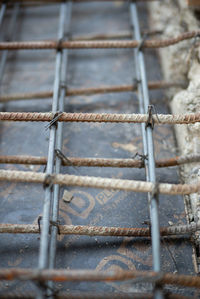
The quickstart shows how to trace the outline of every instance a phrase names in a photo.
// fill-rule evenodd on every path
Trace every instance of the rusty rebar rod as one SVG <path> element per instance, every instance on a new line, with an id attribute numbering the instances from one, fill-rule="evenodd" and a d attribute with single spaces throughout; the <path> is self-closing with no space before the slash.
<path id="1" fill-rule="evenodd" d="M 0 181 L 32 183 L 43 184 L 50 186 L 53 184 L 57 184 L 65 186 L 92 187 L 91 188 L 109 189 L 129 191 L 138 192 L 155 192 L 156 187 L 157 192 L 163 194 L 167 194 L 171 195 L 180 194 L 184 195 L 189 194 L 196 193 L 200 191 L 200 182 L 198 181 L 192 184 L 176 184 L 160 183 L 155 185 L 154 183 L 143 181 L 116 179 L 105 178 L 99 177 L 79 176 L 64 174 L 56 174 L 48 175 L 42 172 L 15 171 L 7 170 L 0 170 Z"/>
<path id="2" fill-rule="evenodd" d="M 102 94 L 109 93 L 130 92 L 135 91 L 137 90 L 137 86 L 138 85 L 135 84 L 131 85 L 127 85 L 105 86 L 96 87 L 84 88 L 66 88 L 66 96 L 78 96 L 85 95 Z M 7 95 L 0 95 L 0 102 L 6 102 L 18 100 L 40 99 L 47 99 L 52 97 L 53 93 L 52 91 L 43 91 L 41 92 L 23 93 L 19 93 Z M 148 85 L 149 89 L 165 89 L 173 87 L 184 87 L 186 86 L 184 82 L 177 82 L 155 81 L 150 81 Z"/>
<path id="3" fill-rule="evenodd" d="M 118 159 L 96 158 L 87 158 L 71 157 L 67 157 L 67 159 L 62 159 L 62 165 L 65 166 L 88 167 L 104 167 L 135 168 L 144 168 L 144 161 L 141 159 L 137 160 L 131 159 Z M 0 155 L 0 164 L 13 164 L 36 165 L 46 165 L 48 159 L 45 157 L 23 155 L 9 155 L 11 156 L 4 155 Z M 186 164 L 197 162 L 200 162 L 200 155 L 192 154 L 191 155 L 179 156 L 167 159 L 156 160 L 156 167 L 160 168 L 163 167 L 171 167 Z"/>
<path id="4" fill-rule="evenodd" d="M 0 268 L 0 280 L 20 280 L 25 281 L 29 280 L 36 281 L 49 281 L 47 280 L 56 281 L 69 281 L 73 282 L 88 281 L 97 281 L 95 282 L 105 281 L 109 282 L 114 281 L 120 281 L 133 280 L 139 278 L 142 282 L 148 281 L 153 283 L 166 284 L 188 287 L 200 288 L 200 276 L 183 275 L 168 273 L 148 271 L 126 270 L 109 271 L 83 270 L 65 270 L 61 269 L 57 270 L 53 269 L 43 270 L 33 269 L 11 268 Z"/>
<path id="5" fill-rule="evenodd" d="M 48 41 L 22 41 L 4 42 L 0 42 L 0 50 L 20 50 L 55 49 L 101 49 L 108 48 L 106 49 L 119 48 L 137 48 L 141 42 L 136 40 L 128 40 L 124 41 L 120 40 L 102 41 L 60 41 L 50 40 Z M 143 44 L 143 48 L 162 48 L 170 46 L 178 43 L 182 41 L 194 38 L 200 36 L 200 30 L 195 31 L 186 32 L 176 37 L 163 40 L 146 40 Z"/>
<path id="6" fill-rule="evenodd" d="M 106 292 L 108 293 L 102 292 L 97 293 L 91 292 L 92 293 L 80 292 L 72 292 L 74 293 L 68 292 L 58 292 L 58 294 L 55 294 L 54 297 L 56 299 L 134 299 L 153 299 L 153 295 L 149 293 L 122 293 Z M 17 291 L 12 292 L 8 292 L 4 291 L 3 293 L 0 293 L 1 299 L 34 299 L 38 296 L 32 292 L 25 292 L 21 293 Z M 169 293 L 167 291 L 166 295 L 168 299 L 192 299 L 191 297 Z"/>
<path id="7" fill-rule="evenodd" d="M 100 122 L 109 123 L 146 123 L 149 119 L 149 114 L 125 114 L 93 113 L 70 113 L 62 112 L 59 116 L 59 112 L 55 113 L 49 112 L 45 113 L 35 112 L 0 112 L 0 121 L 28 121 L 35 122 L 33 121 L 50 122 L 54 122 L 58 121 L 67 122 L 95 122 L 102 123 Z M 191 113 L 189 114 L 182 114 L 178 115 L 168 114 L 157 114 L 152 116 L 153 122 L 156 124 L 190 124 L 200 122 L 200 113 Z"/>
<path id="8" fill-rule="evenodd" d="M 131 228 L 113 227 L 93 226 L 89 226 L 77 225 L 79 226 L 71 225 L 59 225 L 59 233 L 62 235 L 76 235 L 99 236 L 116 236 L 139 237 L 150 237 L 150 230 L 148 227 L 142 228 Z M 40 232 L 38 225 L 28 224 L 14 224 L 0 223 L 0 233 L 19 234 L 36 234 Z M 199 230 L 200 230 L 200 223 L 192 223 L 192 224 L 163 227 L 160 228 L 160 232 L 161 236 L 180 235 L 191 234 Z"/>

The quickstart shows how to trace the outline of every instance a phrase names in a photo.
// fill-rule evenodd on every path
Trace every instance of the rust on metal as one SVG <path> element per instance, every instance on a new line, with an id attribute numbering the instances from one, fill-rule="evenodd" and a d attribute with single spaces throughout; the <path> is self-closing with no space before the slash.
<path id="1" fill-rule="evenodd" d="M 65 166 L 89 167 L 104 167 L 135 168 L 144 168 L 144 161 L 141 159 L 137 160 L 131 159 L 123 159 L 93 158 L 68 157 L 66 159 L 62 159 L 62 165 Z M 47 161 L 46 157 L 35 156 L 23 155 L 14 155 L 10 156 L 4 155 L 0 155 L 0 164 L 13 164 L 36 165 L 46 165 Z M 190 154 L 192 155 L 178 156 L 167 159 L 156 160 L 156 167 L 160 168 L 165 167 L 171 167 L 185 164 L 189 163 L 200 162 L 200 155 Z"/>
<path id="2" fill-rule="evenodd" d="M 65 235 L 77 235 L 100 236 L 116 236 L 139 237 L 150 237 L 150 230 L 148 227 L 142 228 L 133 228 L 111 227 L 98 226 L 66 225 L 59 225 L 60 234 Z M 40 228 L 38 225 L 28 224 L 10 224 L 4 223 L 6 224 L 0 223 L 0 233 L 25 234 L 36 234 L 40 233 Z M 194 223 L 185 225 L 180 225 L 165 227 L 161 227 L 160 232 L 161 236 L 180 235 L 191 234 L 199 230 L 200 230 L 200 223 Z"/>
<path id="3" fill-rule="evenodd" d="M 121 114 L 99 113 L 69 113 L 63 112 L 59 117 L 57 121 L 66 122 L 82 122 L 115 123 L 147 123 L 149 116 L 148 114 Z M 54 114 L 50 113 L 30 112 L 0 112 L 0 121 L 29 121 L 33 122 L 37 121 L 44 122 L 52 122 L 54 119 Z M 155 124 L 190 124 L 200 122 L 200 113 L 191 113 L 189 114 L 182 114 L 178 115 L 168 114 L 160 114 L 152 115 L 153 120 Z"/>
<path id="4" fill-rule="evenodd" d="M 104 86 L 97 87 L 81 88 L 66 88 L 66 96 L 77 96 L 84 95 L 103 94 L 108 93 L 129 92 L 135 91 L 137 90 L 137 86 L 138 85 L 135 84 L 131 85 L 126 85 Z M 0 95 L 0 102 L 5 102 L 19 100 L 40 99 L 47 99 L 52 97 L 53 95 L 53 91 L 44 91 L 42 92 L 22 93 L 16 94 L 4 95 Z M 186 83 L 182 82 L 177 82 L 155 81 L 150 81 L 148 85 L 150 90 L 151 89 L 162 89 L 174 87 L 184 87 Z"/>
<path id="5" fill-rule="evenodd" d="M 12 268 L 8 269 L 2 268 L 0 270 L 0 280 L 8 280 L 8 281 L 17 279 L 24 281 L 30 280 L 35 281 L 48 281 L 48 280 L 60 282 L 69 281 L 73 282 L 88 281 L 97 281 L 95 282 L 105 281 L 109 282 L 116 281 L 124 281 L 139 278 L 145 281 L 150 281 L 154 283 L 158 283 L 163 285 L 168 284 L 181 286 L 188 287 L 200 288 L 200 276 L 183 275 L 177 274 L 148 271 L 119 270 L 117 271 L 109 271 L 83 270 L 60 270 L 50 269 L 46 270 L 32 269 Z"/>
<path id="6" fill-rule="evenodd" d="M 0 50 L 34 50 L 41 49 L 39 50 L 46 49 L 58 49 L 58 47 L 62 49 L 101 49 L 108 48 L 106 49 L 119 48 L 136 48 L 140 45 L 140 41 L 134 40 L 128 40 L 124 41 L 120 40 L 102 41 L 59 41 L 51 40 L 49 41 L 22 41 L 4 42 L 0 42 Z M 162 48 L 170 46 L 178 43 L 182 41 L 194 38 L 200 34 L 200 30 L 195 31 L 186 32 L 176 37 L 163 40 L 145 40 L 143 44 L 143 48 Z"/>

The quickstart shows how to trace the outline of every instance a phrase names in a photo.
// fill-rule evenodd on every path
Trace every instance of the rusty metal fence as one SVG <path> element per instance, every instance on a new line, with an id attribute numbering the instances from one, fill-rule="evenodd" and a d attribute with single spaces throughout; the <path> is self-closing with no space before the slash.
<path id="1" fill-rule="evenodd" d="M 168 124 L 188 124 L 200 122 L 200 113 L 180 115 L 173 115 L 157 114 L 149 99 L 149 89 L 177 87 L 184 84 L 180 82 L 148 82 L 146 72 L 143 49 L 166 47 L 171 46 L 181 41 L 199 37 L 200 31 L 188 32 L 174 38 L 158 40 L 146 39 L 140 30 L 139 19 L 137 9 L 137 1 L 130 2 L 130 19 L 132 26 L 131 40 L 110 40 L 113 36 L 106 35 L 82 37 L 72 40 L 69 31 L 70 25 L 72 1 L 52 1 L 60 3 L 59 29 L 58 31 L 57 40 L 45 41 L 35 41 L 17 42 L 12 40 L 0 42 L 1 57 L 0 78 L 2 78 L 8 51 L 24 49 L 56 49 L 55 76 L 53 90 L 23 94 L 1 95 L 0 102 L 6 103 L 12 101 L 37 99 L 52 97 L 52 111 L 47 113 L 9 112 L 0 112 L 0 121 L 48 122 L 46 128 L 49 132 L 49 144 L 48 157 L 22 156 L 0 156 L 0 163 L 6 163 L 40 165 L 46 165 L 46 173 L 39 172 L 4 170 L 0 170 L 0 181 L 44 184 L 45 194 L 42 217 L 38 218 L 38 225 L 26 224 L 0 224 L 0 233 L 27 234 L 41 234 L 38 265 L 38 269 L 0 269 L 0 280 L 11 280 L 32 281 L 40 283 L 40 293 L 36 297 L 67 298 L 149 298 L 164 298 L 165 294 L 163 288 L 165 284 L 180 286 L 200 288 L 200 278 L 196 276 L 181 275 L 169 273 L 163 273 L 160 258 L 160 236 L 164 236 L 192 234 L 200 229 L 200 223 L 166 227 L 159 227 L 159 194 L 191 194 L 200 191 L 200 183 L 192 184 L 174 184 L 158 183 L 155 174 L 155 167 L 167 167 L 200 161 L 200 155 L 192 155 L 155 161 L 153 135 L 154 126 Z M 60 187 L 62 185 L 142 192 L 148 193 L 148 200 L 151 223 L 149 228 L 133 228 L 60 225 L 58 220 L 59 212 Z M 57 234 L 74 234 L 94 236 L 124 236 L 151 237 L 152 243 L 153 265 L 153 272 L 141 271 L 101 272 L 90 270 L 55 270 Z M 66 157 L 62 152 L 62 144 L 63 122 L 96 122 L 141 123 L 143 144 L 143 152 L 139 160 L 129 159 L 118 159 Z M 98 88 L 89 88 L 69 89 L 66 81 L 68 54 L 68 49 L 92 49 L 126 48 L 132 48 L 135 61 L 137 77 L 133 85 L 106 86 Z M 64 105 L 65 97 L 71 95 L 85 95 L 115 92 L 134 91 L 138 92 L 140 114 L 118 114 L 70 113 L 64 112 Z M 155 286 L 153 294 L 138 294 L 134 296 L 130 294 L 96 294 L 78 295 L 58 293 L 54 292 L 54 281 L 122 281 L 131 279 L 133 283 L 138 281 L 151 283 Z M 129 167 L 146 168 L 146 181 L 128 180 L 61 174 L 61 165 L 79 167 L 85 166 L 100 167 Z M 7 7 L 10 3 L 1 1 L 0 20 L 1 25 Z M 29 2 L 24 0 L 13 6 L 13 24 L 20 8 L 19 3 Z M 21 294 L 16 298 L 34 298 L 34 294 Z M 170 295 L 170 298 L 178 298 L 178 295 Z M 114 38 L 120 37 L 117 33 Z M 9 298 L 7 293 L 4 298 Z"/>

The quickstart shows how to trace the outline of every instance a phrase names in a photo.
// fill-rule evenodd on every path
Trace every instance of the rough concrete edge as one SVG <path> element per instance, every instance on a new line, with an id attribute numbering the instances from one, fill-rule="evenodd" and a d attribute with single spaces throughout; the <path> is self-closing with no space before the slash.
<path id="1" fill-rule="evenodd" d="M 178 81 L 187 80 L 189 86 L 185 89 L 174 89 L 167 92 L 169 103 L 172 113 L 182 113 L 199 112 L 200 104 L 200 51 L 198 48 L 197 41 L 193 40 L 180 43 L 174 46 L 159 50 L 159 54 L 164 77 L 167 80 Z M 160 1 L 150 2 L 149 7 L 150 18 L 153 29 L 159 29 L 163 30 L 163 36 L 168 37 L 175 36 L 185 31 L 197 30 L 199 27 L 199 22 L 196 18 L 193 11 L 187 7 L 186 1 L 180 0 L 165 0 L 161 2 Z M 192 125 L 184 126 L 183 125 L 175 126 L 175 131 L 178 147 L 178 154 L 184 155 L 193 153 L 200 154 L 200 123 Z M 200 202 L 198 194 L 192 194 L 192 195 L 184 197 L 188 223 L 200 221 Z M 200 163 L 193 163 L 180 167 L 180 175 L 182 182 L 189 183 L 193 183 L 199 180 L 200 172 L 199 168 Z M 196 233 L 195 238 L 196 243 L 199 245 L 200 235 Z M 200 272 L 197 266 L 197 260 L 194 261 L 195 268 L 196 272 Z M 198 255 L 194 254 L 195 258 Z"/>

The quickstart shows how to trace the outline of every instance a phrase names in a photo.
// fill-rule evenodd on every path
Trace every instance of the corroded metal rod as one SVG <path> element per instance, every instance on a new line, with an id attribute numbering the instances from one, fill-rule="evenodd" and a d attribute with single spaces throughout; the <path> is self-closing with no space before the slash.
<path id="1" fill-rule="evenodd" d="M 95 158 L 91 158 L 67 157 L 67 159 L 62 159 L 62 165 L 65 166 L 88 167 L 112 167 L 127 168 L 125 167 L 144 168 L 144 162 L 142 159 L 138 160 L 130 159 L 117 159 Z M 20 156 L 21 155 L 6 156 L 0 155 L 0 164 L 16 164 L 39 165 L 46 165 L 47 161 L 47 157 L 31 156 L 26 155 Z M 163 167 L 169 167 L 186 164 L 196 162 L 200 162 L 200 155 L 190 154 L 192 155 L 179 156 L 167 159 L 157 160 L 156 163 L 156 167 L 160 168 Z"/>
<path id="2" fill-rule="evenodd" d="M 91 226 L 86 226 L 78 225 L 80 226 L 70 225 L 59 225 L 59 230 L 60 234 L 65 235 L 70 235 L 72 234 L 77 235 L 100 236 L 117 236 L 140 237 L 150 237 L 150 228 L 131 228 L 113 227 Z M 36 234 L 40 232 L 38 225 L 28 224 L 10 224 L 4 223 L 6 224 L 0 223 L 0 233 L 24 234 Z M 200 230 L 200 223 L 192 223 L 192 224 L 164 227 L 160 228 L 160 233 L 162 236 L 177 235 L 181 235 L 190 234 Z"/>
<path id="3" fill-rule="evenodd" d="M 153 299 L 153 295 L 148 293 L 118 293 L 109 292 L 105 293 L 104 292 L 94 293 L 95 292 L 88 293 L 84 292 L 80 293 L 76 292 L 73 293 L 69 292 L 58 292 L 60 293 L 54 295 L 54 299 L 134 299 Z M 0 293 L 1 299 L 35 299 L 37 296 L 37 294 L 25 292 L 21 293 L 16 291 L 12 292 L 6 292 L 5 290 L 5 293 Z M 193 299 L 190 297 L 186 297 L 182 295 L 172 294 L 173 293 L 168 293 L 166 294 L 168 299 Z"/>
<path id="4" fill-rule="evenodd" d="M 189 194 L 196 193 L 200 191 L 200 182 L 198 181 L 192 184 L 170 184 L 164 183 L 156 184 L 149 182 L 130 180 L 114 179 L 98 177 L 81 176 L 57 174 L 47 175 L 43 173 L 30 172 L 22 171 L 0 170 L 0 181 L 15 182 L 38 183 L 48 185 L 57 184 L 67 186 L 72 186 L 87 187 L 105 189 L 121 190 L 139 192 L 155 192 L 156 187 L 157 192 L 163 194 L 169 194 L 173 195 L 178 194 Z"/>
<path id="5" fill-rule="evenodd" d="M 114 281 L 122 281 L 134 279 L 139 278 L 143 281 L 147 281 L 155 283 L 176 285 L 188 287 L 200 288 L 200 276 L 183 275 L 167 273 L 148 271 L 125 270 L 109 271 L 83 270 L 63 270 L 61 269 L 57 270 L 53 269 L 43 270 L 33 269 L 9 268 L 0 268 L 0 280 L 12 280 L 16 279 L 24 281 L 30 280 L 37 281 L 46 281 L 50 280 L 55 281 L 69 281 L 73 282 L 88 281 L 105 281 L 109 282 Z"/>
<path id="6" fill-rule="evenodd" d="M 59 116 L 57 112 L 56 115 L 53 113 L 23 112 L 0 112 L 0 121 L 38 121 L 45 122 L 49 121 L 78 122 L 95 122 L 102 123 L 100 122 L 117 123 L 146 123 L 149 119 L 149 114 L 117 114 L 101 113 L 103 114 L 97 113 L 69 113 L 63 112 Z M 189 114 L 179 114 L 181 115 L 163 114 L 153 115 L 152 117 L 154 124 L 190 124 L 200 122 L 200 113 L 193 113 Z"/>
<path id="7" fill-rule="evenodd" d="M 105 86 L 96 87 L 84 88 L 66 88 L 66 96 L 75 96 L 86 95 L 101 94 L 108 93 L 129 92 L 135 91 L 137 90 L 137 86 L 138 85 L 135 84 L 131 85 L 127 85 Z M 40 99 L 52 98 L 53 92 L 51 91 L 44 91 L 42 92 L 22 93 L 16 94 L 4 95 L 0 95 L 0 102 L 5 102 L 19 100 Z M 162 89 L 174 87 L 184 87 L 186 83 L 182 82 L 176 82 L 154 81 L 150 81 L 148 85 L 150 90 L 151 89 Z"/>
<path id="8" fill-rule="evenodd" d="M 124 41 L 120 40 L 102 41 L 59 41 L 51 40 L 49 41 L 24 41 L 4 42 L 0 42 L 0 50 L 26 50 L 41 49 L 39 50 L 46 49 L 97 49 L 111 48 L 109 49 L 116 48 L 137 48 L 141 42 L 136 40 L 128 40 Z M 176 37 L 163 40 L 146 40 L 143 44 L 143 48 L 161 48 L 170 46 L 178 43 L 182 41 L 194 38 L 200 35 L 200 30 L 195 31 L 186 32 Z"/>

